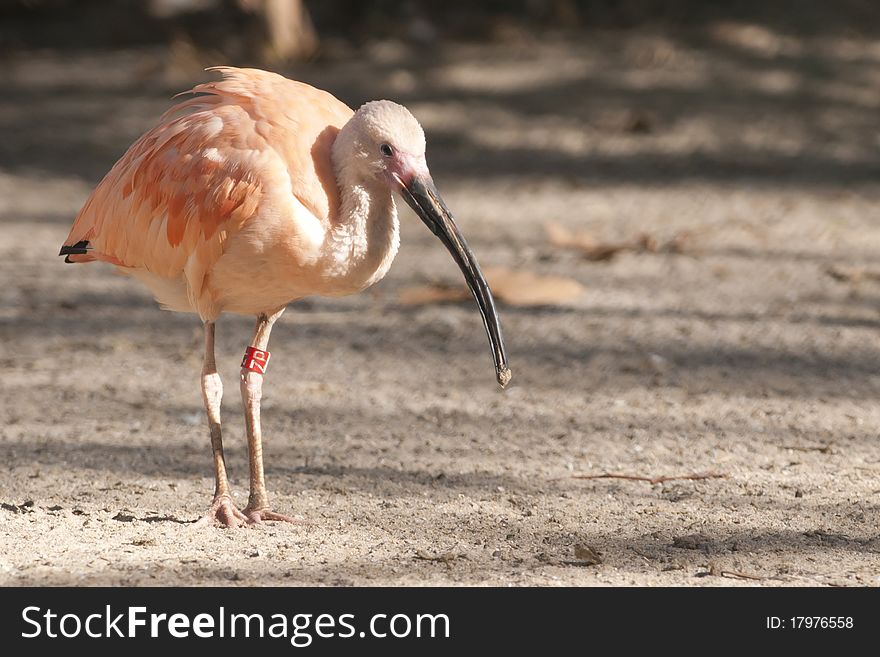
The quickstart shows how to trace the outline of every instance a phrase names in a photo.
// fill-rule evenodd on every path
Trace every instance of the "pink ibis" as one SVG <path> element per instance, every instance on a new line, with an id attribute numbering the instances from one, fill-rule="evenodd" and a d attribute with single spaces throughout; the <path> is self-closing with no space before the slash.
<path id="1" fill-rule="evenodd" d="M 354 111 L 326 91 L 261 70 L 218 67 L 223 79 L 195 86 L 190 97 L 169 110 L 155 127 L 138 139 L 104 177 L 78 214 L 60 253 L 70 263 L 104 261 L 144 283 L 164 309 L 198 314 L 204 325 L 205 349 L 201 385 L 210 432 L 215 478 L 214 499 L 204 520 L 229 527 L 295 519 L 270 509 L 264 478 L 260 418 L 261 389 L 269 358 L 268 345 L 271 329 L 289 303 L 310 295 L 339 296 L 357 293 L 385 276 L 399 247 L 399 223 L 393 195 L 396 191 L 453 255 L 476 301 L 488 336 L 499 385 L 506 386 L 511 376 L 493 297 L 478 264 L 432 180 L 426 163 L 424 130 L 407 109 L 387 100 L 369 102 Z M 234 504 L 229 487 L 221 437 L 220 407 L 223 390 L 214 357 L 215 322 L 223 312 L 256 316 L 256 326 L 241 367 L 240 388 L 245 412 L 251 493 L 243 511 Z"/>

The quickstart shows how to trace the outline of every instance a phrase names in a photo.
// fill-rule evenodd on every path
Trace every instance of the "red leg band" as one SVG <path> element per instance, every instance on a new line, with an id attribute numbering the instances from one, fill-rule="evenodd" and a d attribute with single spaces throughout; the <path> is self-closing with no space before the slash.
<path id="1" fill-rule="evenodd" d="M 251 371 L 264 374 L 270 358 L 270 352 L 257 349 L 251 346 L 248 346 L 241 364 L 241 368 Z"/>

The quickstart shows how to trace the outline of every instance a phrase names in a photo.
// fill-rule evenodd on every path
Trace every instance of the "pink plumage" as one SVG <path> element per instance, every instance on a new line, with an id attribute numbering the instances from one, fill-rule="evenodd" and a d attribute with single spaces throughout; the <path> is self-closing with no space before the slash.
<path id="1" fill-rule="evenodd" d="M 196 86 L 191 93 L 200 94 L 175 106 L 162 117 L 159 124 L 136 141 L 99 184 L 78 215 L 64 246 L 88 241 L 89 251 L 68 256 L 71 262 L 105 261 L 137 273 L 142 270 L 166 280 L 181 279 L 191 307 L 205 319 L 214 319 L 224 309 L 216 304 L 223 291 L 211 287 L 211 270 L 228 245 L 250 223 L 272 214 L 275 207 L 295 200 L 326 226 L 339 206 L 339 194 L 332 169 L 330 148 L 339 130 L 352 115 L 352 110 L 325 91 L 260 70 L 219 67 L 225 79 Z M 176 310 L 186 310 L 172 299 L 160 289 L 158 299 Z M 287 242 L 299 242 L 296 222 L 289 222 Z"/>
<path id="2" fill-rule="evenodd" d="M 388 101 L 372 101 L 354 112 L 327 92 L 260 70 L 217 67 L 224 79 L 195 86 L 192 97 L 169 109 L 156 126 L 136 141 L 103 179 L 80 211 L 60 252 L 71 263 L 104 261 L 144 283 L 166 309 L 197 313 L 205 325 L 205 353 L 201 384 L 211 436 L 216 485 L 213 505 L 204 520 L 232 526 L 294 519 L 270 510 L 264 481 L 260 421 L 261 388 L 269 357 L 267 347 L 272 326 L 290 302 L 308 295 L 347 295 L 363 289 L 385 276 L 399 246 L 399 225 L 393 193 L 399 193 L 452 253 L 475 297 L 489 337 L 498 381 L 503 386 L 511 379 L 494 302 L 477 263 L 431 180 L 425 159 L 425 139 L 421 126 L 405 108 Z M 245 409 L 250 465 L 250 497 L 243 511 L 234 504 L 228 483 L 220 429 L 220 404 L 223 390 L 214 359 L 215 321 L 223 311 L 255 315 L 258 320 L 241 370 L 240 387 Z"/>

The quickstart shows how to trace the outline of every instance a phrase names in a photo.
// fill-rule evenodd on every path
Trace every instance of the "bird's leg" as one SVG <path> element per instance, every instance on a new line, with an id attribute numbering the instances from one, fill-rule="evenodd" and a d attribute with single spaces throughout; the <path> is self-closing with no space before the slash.
<path id="1" fill-rule="evenodd" d="M 302 522 L 288 516 L 271 511 L 269 507 L 264 478 L 260 416 L 260 407 L 263 373 L 268 357 L 267 348 L 272 327 L 285 309 L 282 308 L 270 315 L 265 314 L 258 316 L 253 338 L 250 347 L 258 352 L 248 351 L 242 364 L 240 382 L 246 422 L 250 471 L 250 491 L 249 500 L 244 512 L 250 523 L 258 523 L 264 520 L 292 522 Z"/>
<path id="2" fill-rule="evenodd" d="M 223 389 L 221 380 L 216 368 L 214 348 L 215 323 L 205 322 L 205 353 L 201 381 L 203 398 L 209 423 L 215 475 L 215 490 L 213 502 L 209 511 L 200 522 L 204 524 L 217 522 L 227 527 L 240 526 L 247 522 L 247 518 L 234 504 L 230 492 L 222 444 L 220 411 Z"/>

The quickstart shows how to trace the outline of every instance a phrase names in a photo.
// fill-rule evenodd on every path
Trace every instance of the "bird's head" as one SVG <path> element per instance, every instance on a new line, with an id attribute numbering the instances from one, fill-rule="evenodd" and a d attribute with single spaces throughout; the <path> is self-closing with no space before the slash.
<path id="1" fill-rule="evenodd" d="M 433 183 L 425 157 L 426 143 L 424 131 L 418 121 L 405 107 L 387 100 L 369 102 L 360 107 L 342 129 L 334 146 L 334 159 L 337 166 L 344 168 L 365 182 L 369 181 L 384 185 L 401 196 L 431 231 L 440 239 L 455 259 L 478 305 L 489 340 L 499 384 L 505 388 L 511 377 L 499 321 L 492 294 L 475 257 L 458 228 L 451 213 Z"/>
<path id="2" fill-rule="evenodd" d="M 405 107 L 390 101 L 381 100 L 366 103 L 354 114 L 344 129 L 351 141 L 348 166 L 354 166 L 364 178 L 373 178 L 386 183 L 394 190 L 398 184 L 407 184 L 418 175 L 429 175 L 425 156 L 426 142 L 423 129 L 416 119 Z"/>

